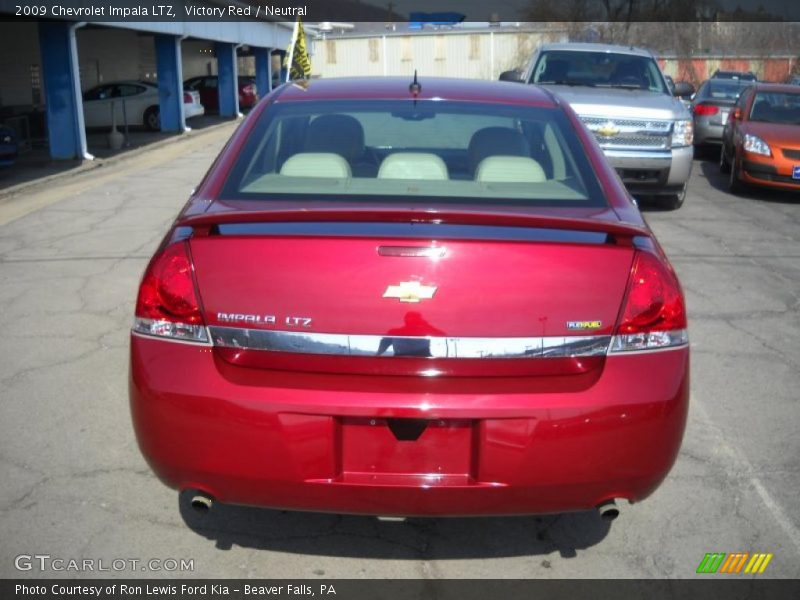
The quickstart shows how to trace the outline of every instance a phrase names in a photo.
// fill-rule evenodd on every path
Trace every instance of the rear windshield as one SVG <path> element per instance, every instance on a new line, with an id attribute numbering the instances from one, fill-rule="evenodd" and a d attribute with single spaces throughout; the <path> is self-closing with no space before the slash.
<path id="1" fill-rule="evenodd" d="M 605 206 L 606 203 L 572 125 L 561 109 L 426 100 L 415 103 L 408 101 L 306 101 L 271 105 L 260 117 L 235 164 L 223 190 L 225 198 L 262 200 L 295 199 L 417 203 L 434 202 L 534 204 L 540 206 Z"/>
<path id="2" fill-rule="evenodd" d="M 800 125 L 800 93 L 766 92 L 757 92 L 751 110 L 750 120 L 773 123 Z"/>
<path id="3" fill-rule="evenodd" d="M 531 82 L 538 84 L 552 84 L 599 87 L 621 88 L 666 93 L 665 81 L 655 60 L 646 56 L 642 56 L 604 52 L 572 51 L 547 51 L 542 53 L 534 68 Z"/>
<path id="4" fill-rule="evenodd" d="M 744 81 L 740 82 L 735 80 L 721 80 L 715 81 L 709 80 L 704 96 L 713 100 L 735 102 L 738 98 L 742 90 L 746 88 L 749 83 Z"/>

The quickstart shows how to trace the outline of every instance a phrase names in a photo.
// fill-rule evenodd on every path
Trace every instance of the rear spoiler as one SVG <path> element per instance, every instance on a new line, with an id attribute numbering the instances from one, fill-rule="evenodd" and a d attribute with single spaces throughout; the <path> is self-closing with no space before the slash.
<path id="1" fill-rule="evenodd" d="M 576 218 L 517 213 L 412 210 L 406 209 L 370 209 L 366 210 L 350 209 L 315 209 L 311 210 L 304 209 L 206 213 L 178 219 L 176 226 L 193 228 L 196 235 L 208 235 L 213 225 L 255 223 L 307 222 L 365 222 L 390 223 L 449 224 L 483 226 L 525 227 L 562 230 L 605 233 L 620 241 L 627 240 L 629 244 L 636 237 L 651 237 L 650 231 L 645 227 L 629 223 L 594 219 Z"/>

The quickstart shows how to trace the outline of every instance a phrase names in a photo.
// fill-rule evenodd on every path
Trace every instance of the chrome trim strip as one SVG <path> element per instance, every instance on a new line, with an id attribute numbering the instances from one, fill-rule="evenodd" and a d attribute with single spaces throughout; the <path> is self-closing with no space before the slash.
<path id="1" fill-rule="evenodd" d="M 211 326 L 209 330 L 213 345 L 220 347 L 280 352 L 326 355 L 371 357 L 380 356 L 467 359 L 533 359 L 537 358 L 602 356 L 607 353 L 612 337 L 608 335 L 588 336 L 521 337 L 498 338 L 494 337 L 433 337 L 358 335 L 265 330 Z"/>

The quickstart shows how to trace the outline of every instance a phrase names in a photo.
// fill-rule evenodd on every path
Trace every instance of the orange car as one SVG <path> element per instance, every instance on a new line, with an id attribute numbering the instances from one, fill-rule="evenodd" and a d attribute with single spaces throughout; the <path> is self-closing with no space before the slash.
<path id="1" fill-rule="evenodd" d="M 745 183 L 780 189 L 800 191 L 800 86 L 756 83 L 743 91 L 730 114 L 723 131 L 720 167 L 722 171 L 729 174 L 729 190 L 735 193 L 741 191 Z"/>

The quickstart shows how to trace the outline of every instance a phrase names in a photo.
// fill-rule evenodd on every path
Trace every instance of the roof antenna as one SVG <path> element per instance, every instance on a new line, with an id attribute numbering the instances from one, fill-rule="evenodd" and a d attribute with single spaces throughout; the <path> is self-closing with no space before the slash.
<path id="1" fill-rule="evenodd" d="M 409 86 L 409 92 L 414 96 L 415 100 L 419 95 L 421 91 L 422 87 L 418 80 L 417 74 L 417 70 L 415 68 L 413 82 Z"/>

